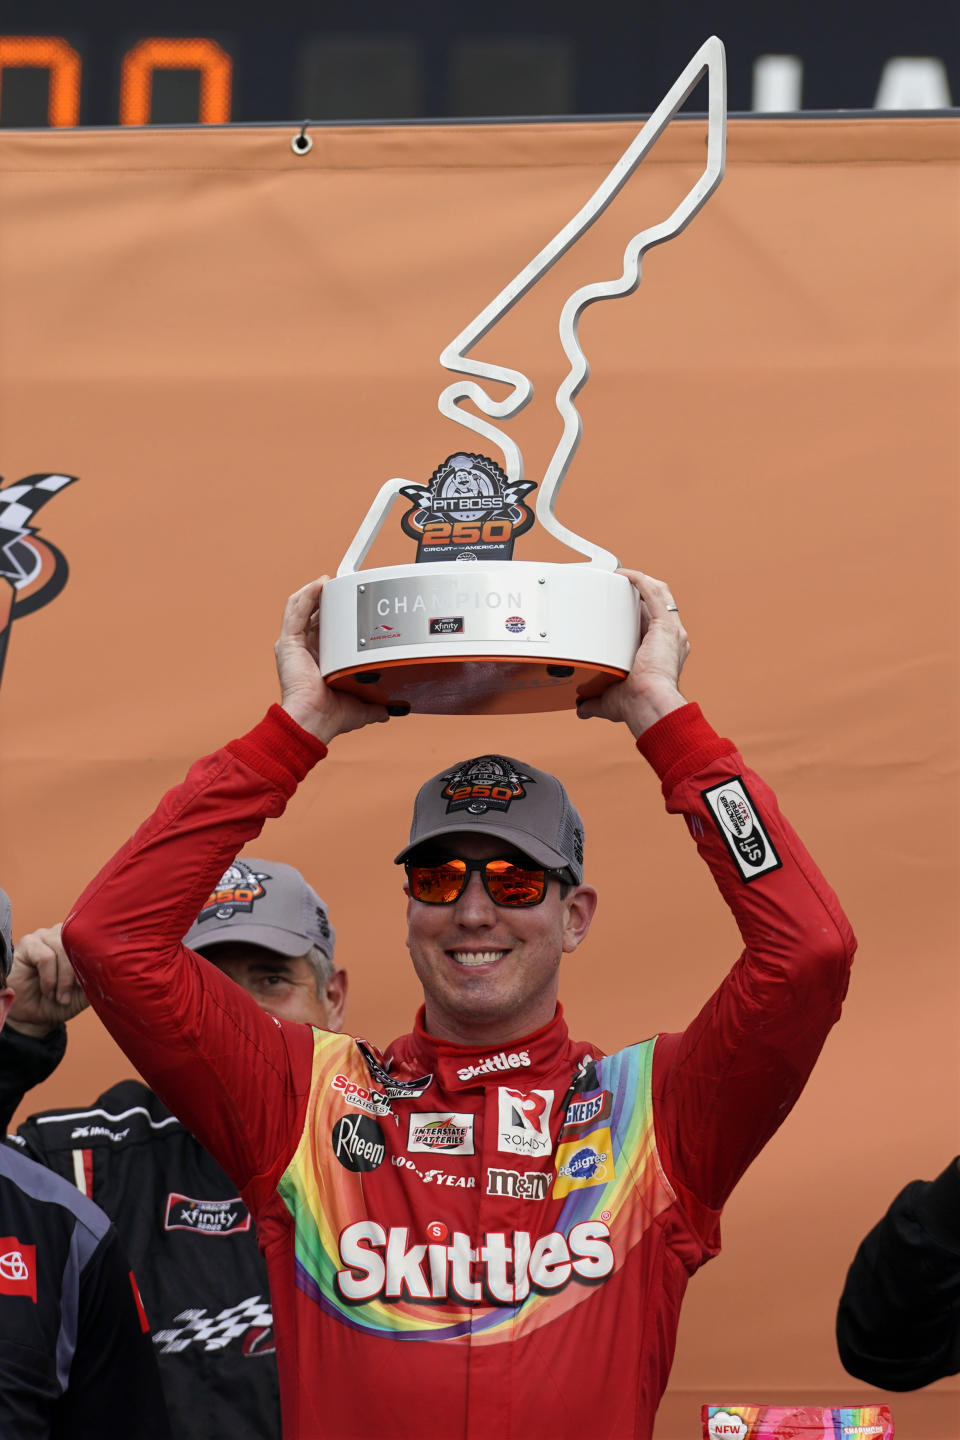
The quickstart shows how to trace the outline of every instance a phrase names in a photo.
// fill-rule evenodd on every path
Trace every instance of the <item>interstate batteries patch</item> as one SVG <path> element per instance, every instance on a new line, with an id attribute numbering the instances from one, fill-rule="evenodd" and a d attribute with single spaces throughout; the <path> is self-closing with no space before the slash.
<path id="1" fill-rule="evenodd" d="M 735 776 L 701 793 L 734 860 L 743 879 L 748 882 L 781 867 L 781 862 L 759 818 L 757 810 L 747 789 L 740 776 Z"/>

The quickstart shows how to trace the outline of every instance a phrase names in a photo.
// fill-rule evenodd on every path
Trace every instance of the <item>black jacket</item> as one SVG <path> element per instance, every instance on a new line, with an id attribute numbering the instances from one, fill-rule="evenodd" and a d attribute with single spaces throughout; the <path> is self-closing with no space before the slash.
<path id="1" fill-rule="evenodd" d="M 94 1104 L 31 1116 L 11 1139 L 28 1155 L 79 1186 L 112 1218 L 136 1274 L 150 1326 L 171 1421 L 178 1440 L 279 1440 L 280 1420 L 271 1310 L 265 1268 L 248 1211 L 233 1184 L 203 1148 L 146 1086 L 130 1079 L 110 1088 Z M 62 1056 L 65 1043 L 63 1027 L 41 1042 L 8 1029 L 0 1034 L 0 1119 L 6 1126 L 26 1090 L 50 1074 Z"/>
<path id="2" fill-rule="evenodd" d="M 838 1310 L 837 1335 L 840 1357 L 847 1371 L 863 1381 L 895 1392 L 914 1389 L 960 1371 L 960 1171 L 953 1161 L 933 1182 L 914 1181 L 905 1187 L 876 1226 L 865 1237 L 850 1268 Z"/>
<path id="3" fill-rule="evenodd" d="M 102 1440 L 106 1436 L 123 1435 L 126 1440 L 170 1440 L 158 1372 L 130 1269 L 106 1214 L 68 1183 L 9 1148 L 0 1145 L 0 1435 L 17 1440 Z"/>

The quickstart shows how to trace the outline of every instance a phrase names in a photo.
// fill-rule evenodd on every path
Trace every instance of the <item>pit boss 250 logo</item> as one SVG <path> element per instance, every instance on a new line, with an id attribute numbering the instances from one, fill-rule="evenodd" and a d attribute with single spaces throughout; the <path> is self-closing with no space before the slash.
<path id="1" fill-rule="evenodd" d="M 407 485 L 400 492 L 414 503 L 401 519 L 403 532 L 418 542 L 417 561 L 474 560 L 478 559 L 511 560 L 514 540 L 534 524 L 534 513 L 523 500 L 536 487 L 535 482 L 521 481 L 512 484 L 502 469 L 489 457 L 458 452 L 447 458 L 435 471 L 428 486 Z"/>
<path id="2" fill-rule="evenodd" d="M 464 809 L 473 814 L 481 814 L 489 810 L 507 811 L 512 801 L 525 797 L 525 784 L 533 782 L 531 776 L 517 771 L 512 761 L 500 755 L 485 755 L 465 762 L 456 771 L 441 777 L 445 784 L 441 794 L 447 801 L 447 814 Z"/>
<path id="3" fill-rule="evenodd" d="M 243 860 L 237 860 L 225 871 L 216 888 L 212 891 L 198 917 L 198 922 L 213 918 L 228 919 L 238 912 L 251 912 L 255 902 L 266 893 L 261 881 L 270 879 L 270 874 L 254 872 Z"/>

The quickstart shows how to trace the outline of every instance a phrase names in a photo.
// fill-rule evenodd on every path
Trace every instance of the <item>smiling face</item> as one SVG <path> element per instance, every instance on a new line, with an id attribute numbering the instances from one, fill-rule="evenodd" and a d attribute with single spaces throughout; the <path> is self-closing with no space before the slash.
<path id="1" fill-rule="evenodd" d="M 318 977 L 307 955 L 288 957 L 252 944 L 241 942 L 225 942 L 211 946 L 204 951 L 204 956 L 249 994 L 265 1011 L 282 1019 L 313 1025 L 338 1032 L 343 1022 L 346 991 L 346 973 L 335 969 L 330 979 L 318 989 Z"/>
<path id="2" fill-rule="evenodd" d="M 499 1045 L 529 1034 L 551 1020 L 555 1012 L 562 955 L 574 951 L 587 933 L 596 904 L 596 893 L 590 886 L 571 886 L 562 897 L 560 881 L 552 877 L 543 903 L 529 907 L 497 906 L 487 894 L 479 873 L 473 872 L 461 896 L 452 905 L 429 905 L 407 898 L 408 949 L 424 991 L 426 1029 L 435 1037 L 463 1044 Z M 443 853 L 472 860 L 508 856 L 528 865 L 535 863 L 493 836 L 461 832 L 443 837 Z"/>

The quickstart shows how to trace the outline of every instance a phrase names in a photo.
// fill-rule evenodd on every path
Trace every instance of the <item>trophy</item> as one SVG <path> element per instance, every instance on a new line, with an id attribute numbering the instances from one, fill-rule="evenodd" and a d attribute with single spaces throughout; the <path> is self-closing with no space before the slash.
<path id="1" fill-rule="evenodd" d="M 643 253 L 681 233 L 722 180 L 725 155 L 726 93 L 724 49 L 718 38 L 710 37 L 690 62 L 586 204 L 439 356 L 442 366 L 461 377 L 438 397 L 439 412 L 500 449 L 504 466 L 467 444 L 439 465 L 425 485 L 394 477 L 381 487 L 334 577 L 324 587 L 319 623 L 322 675 L 330 686 L 387 706 L 390 711 L 469 714 L 529 712 L 568 708 L 628 674 L 639 644 L 640 600 L 612 553 L 575 534 L 554 516 L 555 499 L 579 443 L 582 423 L 574 402 L 590 371 L 577 337 L 579 317 L 589 303 L 630 294 L 638 287 Z M 534 393 L 530 380 L 517 370 L 469 358 L 469 352 L 603 213 L 704 75 L 708 78 L 707 149 L 705 168 L 668 219 L 637 234 L 627 245 L 619 278 L 583 285 L 565 301 L 558 331 L 571 366 L 555 395 L 564 430 L 540 484 L 524 479 L 522 455 L 514 439 L 489 421 L 513 418 Z M 395 502 L 403 496 L 409 503 L 401 529 L 418 544 L 415 563 L 364 570 L 360 567 Z M 535 522 L 584 559 L 561 563 L 512 560 L 513 542 Z M 495 401 L 477 381 L 497 381 L 509 387 L 507 397 Z M 470 401 L 481 414 L 460 408 Z M 528 503 L 536 488 L 535 513 Z"/>

